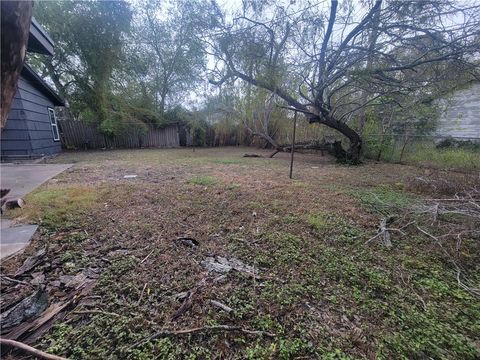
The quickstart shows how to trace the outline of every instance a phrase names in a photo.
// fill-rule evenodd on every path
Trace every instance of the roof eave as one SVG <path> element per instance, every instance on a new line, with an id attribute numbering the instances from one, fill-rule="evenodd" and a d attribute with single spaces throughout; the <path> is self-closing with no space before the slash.
<path id="1" fill-rule="evenodd" d="M 54 42 L 47 33 L 36 20 L 32 17 L 29 36 L 28 45 L 28 51 L 31 52 L 43 54 L 53 56 L 54 46 Z"/>
<path id="2" fill-rule="evenodd" d="M 55 106 L 65 106 L 65 101 L 34 71 L 29 65 L 25 63 L 22 69 L 22 75 L 31 80 L 35 86 L 40 87 L 46 96 L 52 101 Z"/>

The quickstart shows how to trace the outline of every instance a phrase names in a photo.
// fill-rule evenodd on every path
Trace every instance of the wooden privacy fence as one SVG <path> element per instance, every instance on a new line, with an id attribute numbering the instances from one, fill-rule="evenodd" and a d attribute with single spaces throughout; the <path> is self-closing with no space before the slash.
<path id="1" fill-rule="evenodd" d="M 130 128 L 123 133 L 112 138 L 109 138 L 102 134 L 96 126 L 77 120 L 58 120 L 60 128 L 62 143 L 63 147 L 69 149 L 91 149 L 114 148 L 136 148 L 147 147 L 170 148 L 180 146 L 179 135 L 179 128 L 178 124 L 169 125 L 161 128 L 157 128 L 149 125 L 146 133 L 135 127 Z"/>

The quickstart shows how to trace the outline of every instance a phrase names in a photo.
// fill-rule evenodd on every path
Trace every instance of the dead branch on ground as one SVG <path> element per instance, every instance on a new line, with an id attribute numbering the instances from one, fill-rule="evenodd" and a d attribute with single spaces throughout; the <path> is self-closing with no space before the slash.
<path id="1" fill-rule="evenodd" d="M 0 338 L 0 344 L 3 346 L 8 346 L 16 348 L 21 350 L 33 356 L 44 359 L 49 360 L 69 360 L 66 358 L 55 355 L 49 354 L 40 350 L 34 348 L 30 346 L 20 342 L 13 340 Z"/>
<path id="2" fill-rule="evenodd" d="M 465 275 L 466 270 L 461 267 L 458 258 L 463 238 L 480 238 L 480 189 L 475 186 L 466 186 L 460 189 L 457 184 L 457 191 L 453 196 L 444 198 L 436 197 L 423 200 L 407 208 L 400 208 L 394 205 L 386 203 L 377 198 L 382 205 L 382 212 L 400 215 L 395 221 L 391 215 L 382 219 L 377 233 L 365 242 L 366 245 L 382 236 L 384 245 L 391 246 L 391 232 L 398 232 L 402 235 L 406 235 L 404 229 L 414 224 L 414 228 L 425 236 L 434 241 L 443 254 L 455 269 L 457 282 L 460 287 L 475 296 L 480 296 L 480 288 L 471 285 Z M 455 240 L 455 249 L 453 254 L 444 245 L 448 239 Z M 436 228 L 435 235 L 420 224 L 427 224 Z M 448 184 L 448 180 L 442 179 L 443 185 L 451 190 L 456 184 Z M 405 225 L 395 228 L 391 228 L 386 226 L 394 222 Z M 431 185 L 436 192 L 438 185 L 438 181 L 434 181 Z M 422 183 L 429 184 L 429 179 L 421 178 Z M 453 214 L 455 219 L 450 219 Z"/>
<path id="3" fill-rule="evenodd" d="M 270 337 L 275 337 L 276 334 L 264 331 L 246 329 L 238 326 L 222 325 L 217 325 L 213 326 L 207 326 L 187 329 L 179 330 L 163 330 L 158 332 L 147 338 L 135 343 L 131 348 L 137 347 L 142 344 L 149 341 L 163 337 L 168 337 L 195 333 L 207 331 L 226 331 L 239 332 L 252 335 Z"/>

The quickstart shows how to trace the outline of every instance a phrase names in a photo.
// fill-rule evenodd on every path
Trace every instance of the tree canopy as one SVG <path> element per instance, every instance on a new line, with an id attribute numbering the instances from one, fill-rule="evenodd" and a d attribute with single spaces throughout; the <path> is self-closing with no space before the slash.
<path id="1" fill-rule="evenodd" d="M 122 123 L 161 123 L 169 110 L 182 108 L 195 112 L 213 105 L 211 100 L 230 88 L 236 104 L 243 104 L 224 124 L 234 124 L 252 130 L 253 111 L 259 114 L 272 104 L 304 113 L 309 122 L 324 125 L 348 139 L 347 161 L 359 162 L 366 123 L 374 118 L 385 122 L 386 114 L 393 114 L 397 123 L 405 122 L 403 109 L 432 107 L 433 115 L 434 99 L 442 96 L 456 86 L 478 76 L 479 22 L 480 6 L 476 1 L 422 0 L 302 1 L 289 2 L 243 1 L 241 7 L 232 10 L 213 1 L 197 0 L 166 1 L 155 0 L 150 2 L 96 1 L 63 1 L 41 2 L 35 8 L 35 15 L 56 41 L 56 53 L 53 60 L 32 58 L 33 62 L 68 101 L 71 111 L 77 116 L 98 122 L 105 132 L 113 136 Z M 271 136 L 272 128 L 265 127 L 263 135 Z"/>
<path id="2" fill-rule="evenodd" d="M 366 1 L 361 4 L 353 2 L 332 0 L 328 5 L 324 2 L 294 2 L 286 5 L 261 2 L 245 2 L 244 7 L 229 20 L 224 16 L 217 24 L 217 31 L 212 36 L 212 46 L 217 62 L 215 77 L 212 82 L 219 85 L 228 79 L 237 78 L 275 93 L 290 107 L 306 114 L 311 122 L 319 122 L 345 135 L 350 141 L 348 156 L 352 162 L 358 162 L 362 143 L 361 136 L 353 124 L 359 113 L 368 107 L 391 105 L 402 106 L 403 101 L 413 97 L 433 96 L 439 84 L 449 79 L 452 74 L 474 70 L 472 62 L 479 50 L 479 7 L 470 3 L 463 7 L 456 1 Z"/>

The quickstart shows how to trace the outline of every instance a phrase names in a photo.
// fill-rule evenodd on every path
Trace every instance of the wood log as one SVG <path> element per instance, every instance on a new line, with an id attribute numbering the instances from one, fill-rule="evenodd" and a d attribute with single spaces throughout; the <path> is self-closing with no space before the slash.
<path id="1" fill-rule="evenodd" d="M 325 151 L 339 160 L 345 159 L 347 154 L 343 149 L 340 141 L 322 140 L 321 142 L 317 141 L 294 143 L 295 151 L 302 150 L 316 150 L 321 151 L 322 157 Z M 290 144 L 286 144 L 284 145 L 280 145 L 271 153 L 269 157 L 271 158 L 279 152 L 290 152 L 292 145 Z"/>
<path id="2" fill-rule="evenodd" d="M 24 200 L 20 198 L 12 200 L 10 199 L 2 198 L 0 201 L 0 213 L 2 214 L 6 211 L 4 210 L 10 209 L 21 208 L 25 206 L 25 202 Z"/>
<path id="3" fill-rule="evenodd" d="M 19 208 L 23 208 L 25 205 L 26 204 L 24 200 L 20 198 L 17 199 L 7 200 L 6 200 L 4 204 L 5 209 L 12 209 Z"/>
<path id="4" fill-rule="evenodd" d="M 244 154 L 243 157 L 254 158 L 260 158 L 263 156 L 256 154 Z"/>

